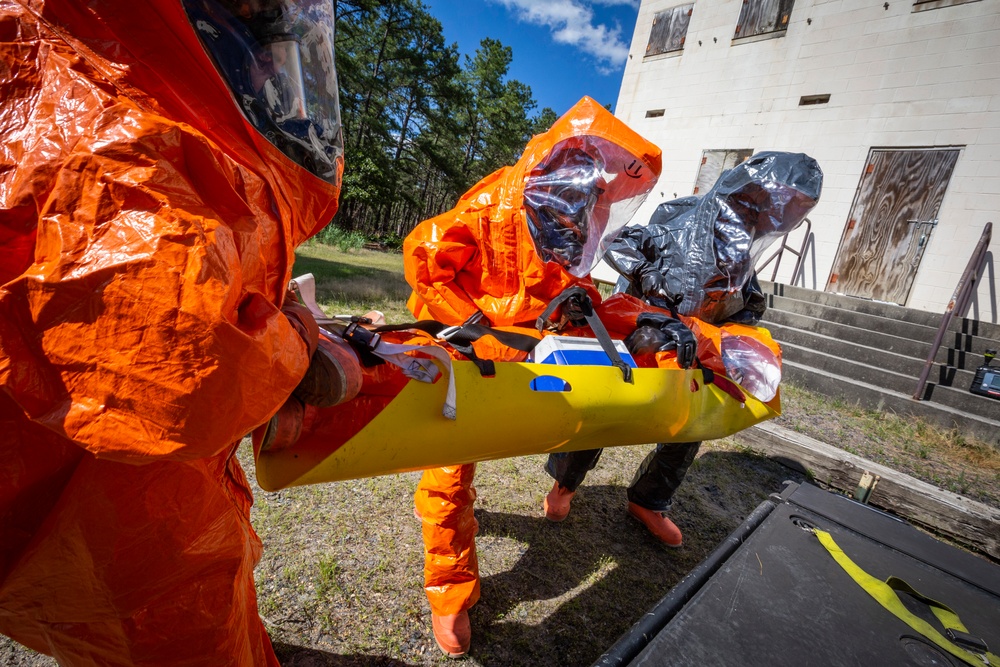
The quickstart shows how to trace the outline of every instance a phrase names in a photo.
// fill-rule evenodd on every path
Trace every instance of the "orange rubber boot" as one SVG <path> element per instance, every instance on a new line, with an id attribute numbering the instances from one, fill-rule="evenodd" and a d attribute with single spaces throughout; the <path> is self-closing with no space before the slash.
<path id="1" fill-rule="evenodd" d="M 658 539 L 668 547 L 675 548 L 682 546 L 682 534 L 679 528 L 663 513 L 650 510 L 629 501 L 628 506 L 628 512 L 639 521 Z"/>
<path id="2" fill-rule="evenodd" d="M 450 658 L 456 658 L 463 657 L 468 651 L 471 640 L 471 628 L 468 610 L 450 615 L 440 615 L 432 613 L 432 624 L 434 637 L 440 649 Z"/>
<path id="3" fill-rule="evenodd" d="M 544 501 L 543 506 L 546 518 L 551 521 L 556 522 L 560 522 L 566 519 L 570 510 L 570 504 L 575 492 L 561 486 L 556 482 L 553 486 L 552 490 L 548 493 Z"/>

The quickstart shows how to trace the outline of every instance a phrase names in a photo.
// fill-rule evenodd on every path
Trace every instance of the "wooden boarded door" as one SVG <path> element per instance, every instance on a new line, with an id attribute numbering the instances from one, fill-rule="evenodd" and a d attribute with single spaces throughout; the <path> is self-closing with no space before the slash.
<path id="1" fill-rule="evenodd" d="M 959 149 L 873 149 L 870 153 L 833 266 L 826 290 L 854 296 L 901 304 L 905 304 L 922 257 L 937 223 L 938 212 L 959 154 Z"/>

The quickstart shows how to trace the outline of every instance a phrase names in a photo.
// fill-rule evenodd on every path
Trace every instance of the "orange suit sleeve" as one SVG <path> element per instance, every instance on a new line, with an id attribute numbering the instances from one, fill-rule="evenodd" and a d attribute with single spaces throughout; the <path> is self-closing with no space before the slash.
<path id="1" fill-rule="evenodd" d="M 446 323 L 461 323 L 480 310 L 472 298 L 477 290 L 468 283 L 481 275 L 479 242 L 466 223 L 454 211 L 422 222 L 404 241 L 404 276 L 415 293 L 411 301 L 411 311 L 418 317 L 425 316 Z"/>

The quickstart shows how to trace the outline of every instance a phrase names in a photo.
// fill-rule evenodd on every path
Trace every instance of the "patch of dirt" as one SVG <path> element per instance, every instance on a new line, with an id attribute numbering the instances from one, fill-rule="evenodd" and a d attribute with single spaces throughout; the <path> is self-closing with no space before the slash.
<path id="1" fill-rule="evenodd" d="M 480 602 L 472 609 L 473 639 L 470 657 L 461 663 L 470 667 L 573 666 L 591 664 L 729 535 L 769 495 L 781 490 L 785 481 L 803 482 L 802 475 L 740 447 L 736 438 L 705 443 L 678 492 L 670 515 L 685 534 L 684 547 L 674 550 L 657 543 L 625 510 L 625 489 L 650 446 L 608 448 L 577 494 L 568 520 L 558 525 L 544 520 L 541 501 L 553 483 L 543 470 L 544 455 L 481 463 L 477 475 L 478 554 L 482 579 Z M 409 667 L 454 664 L 439 652 L 431 635 L 429 610 L 422 588 L 423 551 L 419 524 L 412 515 L 412 496 L 420 473 L 409 473 L 265 493 L 254 485 L 252 520 L 265 546 L 256 574 L 260 611 L 282 665 L 297 667 Z M 783 395 L 785 413 L 778 423 L 993 506 L 1000 505 L 1000 456 L 992 449 L 906 419 L 861 410 L 790 388 Z M 48 667 L 56 663 L 0 637 L 0 664 L 21 667 Z M 252 481 L 254 465 L 247 446 L 238 455 Z"/>
<path id="2" fill-rule="evenodd" d="M 536 456 L 481 463 L 477 475 L 478 552 L 482 579 L 481 601 L 471 611 L 474 635 L 468 666 L 574 666 L 591 664 L 728 535 L 768 494 L 781 490 L 784 479 L 802 479 L 778 463 L 736 450 L 729 442 L 706 443 L 677 494 L 671 515 L 685 533 L 684 547 L 668 550 L 625 512 L 625 487 L 650 446 L 609 448 L 576 496 L 569 519 L 558 525 L 545 520 L 540 506 L 553 481 L 543 471 L 544 457 Z M 283 666 L 393 667 L 454 664 L 439 652 L 431 634 L 429 609 L 422 588 L 423 551 L 419 524 L 412 515 L 412 495 L 419 472 L 266 493 L 256 488 L 252 520 L 264 543 L 264 555 L 256 571 L 260 610 Z M 0 637 L 0 664 L 22 667 L 48 667 L 56 663 Z M 254 466 L 246 448 L 241 448 L 240 458 L 252 479 Z"/>

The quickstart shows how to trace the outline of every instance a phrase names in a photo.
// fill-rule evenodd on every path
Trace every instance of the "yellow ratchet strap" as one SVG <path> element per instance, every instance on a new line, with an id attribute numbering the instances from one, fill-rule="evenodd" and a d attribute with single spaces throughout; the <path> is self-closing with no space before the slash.
<path id="1" fill-rule="evenodd" d="M 817 529 L 813 533 L 836 561 L 861 587 L 887 610 L 904 622 L 911 628 L 950 654 L 975 667 L 986 665 L 1000 666 L 1000 658 L 987 650 L 985 644 L 970 635 L 955 612 L 946 606 L 920 594 L 904 581 L 895 577 L 890 577 L 884 582 L 868 574 L 850 559 L 836 543 L 828 532 Z M 982 645 L 983 652 L 973 652 L 965 649 L 941 633 L 929 623 L 909 611 L 898 597 L 897 590 L 906 593 L 928 605 L 949 636 L 970 639 Z"/>

